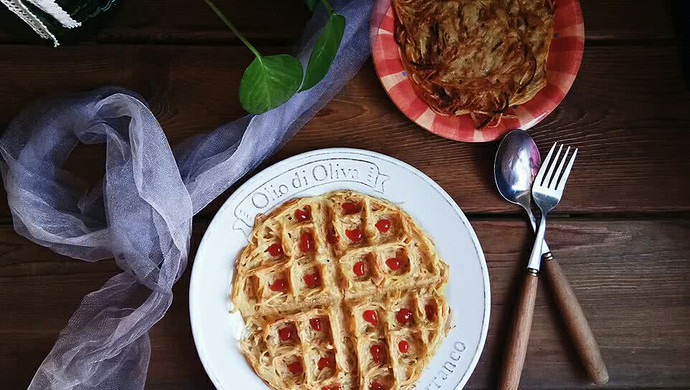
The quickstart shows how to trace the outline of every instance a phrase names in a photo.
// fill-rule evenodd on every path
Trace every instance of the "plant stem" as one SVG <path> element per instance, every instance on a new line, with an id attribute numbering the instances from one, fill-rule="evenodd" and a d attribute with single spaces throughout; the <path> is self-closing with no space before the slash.
<path id="1" fill-rule="evenodd" d="M 240 32 L 230 21 L 216 6 L 211 0 L 205 0 L 208 5 L 217 15 L 232 31 L 247 47 L 250 50 L 254 53 L 257 58 L 261 59 L 261 55 L 257 49 L 243 36 Z"/>
<path id="2" fill-rule="evenodd" d="M 327 10 L 329 14 L 333 14 L 333 10 L 330 5 L 328 1 L 326 0 L 321 0 L 322 4 L 323 3 Z"/>

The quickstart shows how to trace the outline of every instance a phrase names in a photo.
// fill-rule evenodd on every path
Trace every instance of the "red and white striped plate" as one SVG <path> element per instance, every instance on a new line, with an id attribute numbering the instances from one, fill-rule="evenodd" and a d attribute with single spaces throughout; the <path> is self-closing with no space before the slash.
<path id="1" fill-rule="evenodd" d="M 503 118 L 497 126 L 477 129 L 469 115 L 451 116 L 442 116 L 432 111 L 425 102 L 418 97 L 404 70 L 398 45 L 393 36 L 395 20 L 393 9 L 389 7 L 378 28 L 372 26 L 375 32 L 372 42 L 373 61 L 379 78 L 387 93 L 397 107 L 409 118 L 420 126 L 435 134 L 454 140 L 468 142 L 486 142 L 498 139 L 511 130 L 516 128 L 527 129 L 535 125 L 548 115 L 563 99 L 572 85 L 580 66 L 584 45 L 584 26 L 579 0 L 555 0 L 554 32 L 546 64 L 546 86 L 529 101 L 521 105 L 510 107 L 506 114 L 514 118 Z"/>

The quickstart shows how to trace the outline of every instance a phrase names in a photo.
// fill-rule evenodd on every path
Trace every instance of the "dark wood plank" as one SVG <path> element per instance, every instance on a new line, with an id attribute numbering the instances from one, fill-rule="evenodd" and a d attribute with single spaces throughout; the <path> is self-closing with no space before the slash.
<path id="1" fill-rule="evenodd" d="M 642 1 L 610 0 L 605 1 L 589 0 L 580 0 L 585 26 L 587 39 L 606 40 L 615 40 L 628 39 L 632 40 L 651 39 L 670 39 L 676 36 L 673 24 L 674 20 L 669 5 L 669 1 L 662 0 Z"/>
<path id="2" fill-rule="evenodd" d="M 580 155 L 568 183 L 568 190 L 556 213 L 606 212 L 656 212 L 689 211 L 690 197 L 685 196 L 690 190 L 690 160 L 683 157 L 690 144 L 687 130 L 690 126 L 688 107 L 690 95 L 682 83 L 682 73 L 675 46 L 652 48 L 640 46 L 622 47 L 587 47 L 580 72 L 569 94 L 559 107 L 542 122 L 530 131 L 544 155 L 554 141 L 565 142 L 580 148 Z M 376 82 L 375 73 L 362 71 L 343 93 L 330 104 L 278 153 L 273 161 L 315 148 L 342 146 L 369 148 L 401 159 L 419 168 L 439 183 L 468 212 L 503 212 L 516 210 L 496 194 L 492 176 L 493 157 L 498 144 L 461 144 L 443 139 L 422 130 L 396 110 Z"/>
<path id="3" fill-rule="evenodd" d="M 690 211 L 690 162 L 685 155 L 690 148 L 690 111 L 690 93 L 684 89 L 677 50 L 674 46 L 588 46 L 581 70 L 570 93 L 559 107 L 531 132 L 544 152 L 556 139 L 582 148 L 565 196 L 557 211 L 561 213 L 617 212 L 628 213 Z M 83 46 L 59 50 L 17 45 L 0 52 L 0 71 L 5 76 L 0 89 L 0 124 L 7 123 L 29 100 L 57 91 L 82 90 L 110 84 L 122 85 L 143 94 L 149 101 L 173 145 L 190 136 L 204 132 L 242 115 L 236 96 L 241 71 L 251 57 L 241 48 L 173 46 Z M 504 202 L 495 191 L 491 171 L 496 144 L 464 144 L 443 139 L 421 129 L 401 114 L 387 97 L 369 62 L 338 96 L 330 103 L 273 158 L 271 162 L 313 149 L 339 146 L 368 148 L 402 159 L 427 173 L 451 194 L 467 213 L 518 212 L 517 208 Z M 82 153 L 75 160 L 80 175 L 93 178 L 102 174 L 102 149 L 96 147 Z M 204 212 L 210 216 L 226 197 L 221 197 Z M 8 210 L 3 200 L 0 204 L 0 216 L 8 217 Z"/>
<path id="4" fill-rule="evenodd" d="M 75 30 L 76 36 L 66 41 L 111 43 L 124 42 L 210 42 L 240 44 L 237 39 L 210 10 L 203 1 L 168 0 L 122 1 L 99 24 L 84 31 Z M 588 39 L 605 39 L 609 40 L 630 39 L 669 39 L 675 36 L 672 25 L 667 0 L 581 0 Z M 218 2 L 229 18 L 237 24 L 238 28 L 254 41 L 292 42 L 299 36 L 310 14 L 299 0 L 285 1 L 256 0 L 251 2 L 235 1 L 222 1 Z M 40 42 L 29 28 L 23 25 L 8 10 L 0 9 L 0 42 Z"/>
<path id="5" fill-rule="evenodd" d="M 66 325 L 72 311 L 76 309 L 84 295 L 99 288 L 107 279 L 117 273 L 117 267 L 112 260 L 88 264 L 60 256 L 47 249 L 31 243 L 7 228 L 1 228 L 0 233 L 0 308 L 3 325 L 0 329 L 0 370 L 5 377 L 10 378 L 11 383 L 4 383 L 3 387 L 15 389 L 27 387 L 35 371 L 52 347 L 59 331 Z"/>
<path id="6" fill-rule="evenodd" d="M 605 388 L 684 388 L 690 381 L 690 290 L 687 279 L 690 272 L 690 220 L 682 219 L 648 221 L 630 220 L 593 221 L 589 220 L 554 219 L 550 225 L 548 238 L 588 317 L 609 369 L 611 380 Z M 0 230 L 0 309 L 3 314 L 3 325 L 0 329 L 0 371 L 8 388 L 24 388 L 62 328 L 84 294 L 99 287 L 116 270 L 111 262 L 90 264 L 64 258 L 20 238 L 6 228 Z M 487 257 L 492 287 L 492 311 L 488 341 L 481 360 L 467 387 L 471 389 L 494 389 L 509 321 L 531 243 L 526 224 L 517 220 L 472 220 Z M 189 275 L 188 270 L 175 287 L 175 298 L 171 309 L 166 316 L 151 332 L 153 351 L 147 389 L 212 389 L 198 360 L 192 341 L 187 307 Z M 533 327 L 521 389 L 587 388 L 587 380 L 582 371 L 542 280 L 539 288 Z M 198 242 L 206 226 L 204 222 L 197 222 L 193 241 Z"/>
<path id="7" fill-rule="evenodd" d="M 690 318 L 690 289 L 686 282 L 689 269 L 690 245 L 682 238 L 690 232 L 688 221 L 640 221 L 636 220 L 610 221 L 569 220 L 553 220 L 547 235 L 553 251 L 578 297 L 599 344 L 610 374 L 610 382 L 601 388 L 658 388 L 687 386 L 688 379 L 680 377 L 690 364 L 690 330 L 684 325 Z M 473 221 L 488 260 L 492 291 L 492 316 L 487 347 L 475 374 L 468 384 L 469 389 L 491 388 L 503 355 L 504 335 L 512 320 L 516 293 L 523 278 L 522 268 L 531 248 L 530 238 L 524 225 L 500 221 Z M 521 389 L 584 388 L 588 380 L 578 361 L 554 304 L 549 297 L 546 280 L 541 279 Z"/>

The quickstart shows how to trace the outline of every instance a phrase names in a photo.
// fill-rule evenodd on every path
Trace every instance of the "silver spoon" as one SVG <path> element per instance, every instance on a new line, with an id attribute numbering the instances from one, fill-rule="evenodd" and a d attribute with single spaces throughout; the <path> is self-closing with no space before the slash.
<path id="1" fill-rule="evenodd" d="M 505 136 L 498 148 L 494 164 L 494 171 L 495 181 L 500 194 L 507 200 L 522 207 L 527 213 L 533 229 L 537 228 L 535 217 L 531 209 L 531 190 L 533 179 L 537 174 L 541 164 L 541 160 L 538 148 L 532 138 L 524 130 L 513 130 Z M 599 385 L 608 382 L 608 373 L 594 336 L 582 309 L 575 295 L 560 266 L 553 257 L 545 240 L 542 245 L 542 262 L 557 305 L 567 327 L 570 336 L 589 376 L 594 383 Z"/>

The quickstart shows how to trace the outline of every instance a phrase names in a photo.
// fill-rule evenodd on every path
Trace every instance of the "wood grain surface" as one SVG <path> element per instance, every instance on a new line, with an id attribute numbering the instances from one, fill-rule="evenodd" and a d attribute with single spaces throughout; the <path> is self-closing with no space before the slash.
<path id="1" fill-rule="evenodd" d="M 515 306 L 515 312 L 508 330 L 507 341 L 497 388 L 499 390 L 517 390 L 519 386 L 526 357 L 532 326 L 538 283 L 538 277 L 537 273 L 528 272 L 524 277 L 521 288 L 518 292 L 518 299 Z"/>
<path id="2" fill-rule="evenodd" d="M 687 280 L 690 273 L 690 219 L 665 219 L 659 220 L 617 219 L 602 221 L 556 218 L 550 223 L 548 238 L 552 248 L 581 303 L 599 343 L 611 377 L 607 389 L 640 388 L 657 389 L 686 388 L 690 381 L 690 287 Z M 17 237 L 10 229 L 1 229 L 0 236 L 0 311 L 4 315 L 0 332 L 0 367 L 5 376 L 4 389 L 25 388 L 36 369 L 84 295 L 100 286 L 118 270 L 110 260 L 91 264 L 65 258 Z M 473 389 L 494 389 L 505 344 L 505 336 L 512 321 L 517 292 L 524 279 L 524 268 L 532 245 L 527 222 L 519 220 L 472 219 L 472 224 L 484 249 L 488 263 L 492 293 L 492 308 L 488 339 L 482 358 L 466 388 Z M 587 387 L 588 379 L 577 358 L 545 285 L 548 281 L 542 278 L 538 291 L 533 325 L 520 389 L 571 389 Z M 189 271 L 174 287 L 175 298 L 169 313 L 151 331 L 153 351 L 146 389 L 213 389 L 198 360 L 192 339 L 188 314 Z M 205 230 L 206 221 L 196 221 L 193 240 L 195 247 Z"/>
<path id="3" fill-rule="evenodd" d="M 596 385 L 602 385 L 608 382 L 609 376 L 606 365 L 588 321 L 576 295 L 562 269 L 550 252 L 542 256 L 542 275 L 549 280 L 549 292 L 559 312 L 573 346 L 580 358 L 580 362 L 592 383 Z"/>
<path id="4" fill-rule="evenodd" d="M 628 213 L 690 211 L 690 161 L 685 153 L 690 147 L 690 114 L 690 93 L 684 89 L 677 48 L 671 45 L 654 46 L 587 46 L 581 70 L 570 92 L 560 106 L 530 132 L 544 153 L 555 140 L 579 147 L 580 155 L 568 183 L 568 190 L 555 213 L 594 213 L 607 212 Z M 238 47 L 153 46 L 134 45 L 76 46 L 57 49 L 18 45 L 0 51 L 0 73 L 5 75 L 0 90 L 0 124 L 9 122 L 24 105 L 39 97 L 60 91 L 87 90 L 109 84 L 121 85 L 141 93 L 148 101 L 173 145 L 193 135 L 205 132 L 243 114 L 235 93 L 244 67 L 250 60 L 250 53 Z M 506 202 L 496 193 L 490 173 L 497 143 L 475 145 L 458 143 L 428 133 L 404 117 L 387 97 L 368 62 L 356 77 L 268 163 L 305 151 L 327 147 L 365 147 L 406 161 L 428 174 L 456 199 L 464 211 L 472 213 L 515 213 L 520 210 Z M 73 159 L 76 174 L 94 181 L 102 175 L 103 148 L 93 146 Z M 211 216 L 226 197 L 222 197 L 203 212 Z M 7 202 L 0 202 L 0 215 L 8 216 Z"/>
<path id="5" fill-rule="evenodd" d="M 203 0 L 154 0 L 142 1 L 127 0 L 118 2 L 113 10 L 100 21 L 101 29 L 90 28 L 86 33 L 79 33 L 67 41 L 110 43 L 133 42 L 140 43 L 184 43 L 195 42 L 240 44 L 238 40 L 213 13 Z M 669 39 L 675 35 L 671 23 L 671 16 L 664 0 L 580 0 L 586 24 L 587 38 L 615 40 L 620 39 Z M 258 42 L 291 42 L 300 35 L 310 13 L 300 0 L 281 1 L 269 0 L 237 1 L 220 0 L 216 2 L 224 12 L 251 41 Z M 0 43 L 15 43 L 40 42 L 29 28 L 21 24 L 4 7 L 0 12 Z"/>
<path id="6" fill-rule="evenodd" d="M 690 95 L 680 59 L 674 15 L 667 0 L 581 0 L 587 39 L 582 66 L 573 87 L 561 105 L 531 132 L 543 152 L 556 140 L 580 147 L 580 153 L 566 191 L 547 232 L 549 243 L 583 308 L 611 375 L 606 389 L 690 389 L 690 176 Z M 0 12 L 0 130 L 30 101 L 49 94 L 90 90 L 105 85 L 120 85 L 144 95 L 173 145 L 193 135 L 201 134 L 244 114 L 237 100 L 238 81 L 252 56 L 200 0 L 124 0 L 97 26 L 87 27 L 56 50 L 37 38 L 1 6 Z M 263 167 L 297 153 L 325 147 L 364 147 L 399 158 L 424 171 L 446 189 L 470 218 L 487 257 L 492 289 L 491 323 L 485 351 L 466 389 L 495 389 L 506 341 L 531 244 L 531 233 L 518 208 L 504 202 L 495 191 L 491 171 L 496 144 L 463 144 L 439 138 L 414 125 L 395 108 L 381 86 L 369 61 L 356 77 Z M 83 296 L 99 287 L 119 270 L 112 261 L 88 263 L 67 259 L 14 234 L 4 191 L 0 191 L 0 373 L 4 389 L 24 389 Z M 548 290 L 544 277 L 538 287 L 533 325 L 520 389 L 591 389 Z M 175 298 L 170 312 L 150 331 L 153 352 L 146 388 L 152 390 L 213 389 L 196 355 L 188 317 L 189 269 L 174 288 Z M 300 1 L 257 0 L 248 2 L 223 0 L 218 2 L 243 32 L 267 54 L 290 51 L 310 15 Z M 99 145 L 77 147 L 65 168 L 94 184 L 103 173 L 104 149 Z M 210 219 L 233 188 L 203 210 L 194 223 L 193 248 L 197 245 Z"/>

